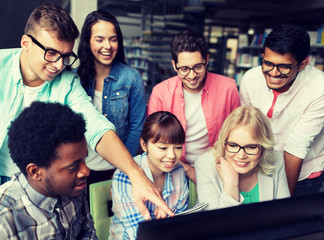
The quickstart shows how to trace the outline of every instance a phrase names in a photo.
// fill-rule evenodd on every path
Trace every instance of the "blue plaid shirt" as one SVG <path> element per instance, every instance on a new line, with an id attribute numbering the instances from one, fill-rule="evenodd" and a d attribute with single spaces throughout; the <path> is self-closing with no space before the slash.
<path id="1" fill-rule="evenodd" d="M 34 190 L 28 183 L 24 175 L 21 173 L 13 175 L 10 181 L 0 186 L 0 239 L 19 239 L 24 240 L 39 239 L 64 239 L 68 240 L 83 239 L 97 239 L 92 219 L 89 212 L 87 201 L 84 194 L 77 197 L 68 197 L 64 196 L 57 198 L 47 197 Z"/>
<path id="2" fill-rule="evenodd" d="M 145 220 L 135 204 L 132 194 L 132 186 L 130 180 L 126 174 L 117 169 L 114 175 L 112 185 L 112 191 L 113 205 L 112 209 L 114 213 L 110 227 L 110 234 L 109 239 L 136 239 L 138 223 Z M 179 164 L 169 173 L 167 173 L 162 194 L 163 198 L 166 203 L 174 213 L 179 213 L 185 211 L 188 206 L 188 199 L 189 193 L 187 179 L 185 172 L 182 166 Z M 153 182 L 154 182 L 152 174 L 147 161 L 147 154 L 143 153 L 142 155 L 138 155 L 134 159 L 137 163 L 144 171 L 147 177 Z M 145 204 L 149 211 L 152 219 L 155 219 L 154 211 L 157 207 L 151 202 L 147 201 Z"/>

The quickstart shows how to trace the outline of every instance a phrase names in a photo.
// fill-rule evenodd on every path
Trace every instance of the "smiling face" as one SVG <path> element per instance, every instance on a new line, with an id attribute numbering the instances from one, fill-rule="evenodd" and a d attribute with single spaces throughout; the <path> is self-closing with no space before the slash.
<path id="1" fill-rule="evenodd" d="M 154 176 L 158 176 L 162 174 L 163 173 L 172 171 L 175 166 L 179 161 L 181 157 L 183 151 L 183 147 L 182 144 L 167 144 L 160 141 L 156 142 L 158 143 L 153 143 L 149 140 L 147 144 L 141 138 L 141 143 L 142 149 L 146 152 L 147 152 L 148 163 L 150 168 L 153 175 Z"/>
<path id="2" fill-rule="evenodd" d="M 86 180 L 90 173 L 90 169 L 86 166 L 85 161 L 87 154 L 87 144 L 85 138 L 81 141 L 76 143 L 64 143 L 60 145 L 57 149 L 57 154 L 58 158 L 54 160 L 48 168 L 40 168 L 42 173 L 42 184 L 38 190 L 41 193 L 46 196 L 56 197 L 60 195 L 71 196 L 77 196 L 81 194 L 86 186 Z"/>
<path id="3" fill-rule="evenodd" d="M 45 81 L 51 81 L 60 73 L 64 70 L 63 59 L 61 58 L 56 62 L 47 62 L 44 58 L 45 51 L 34 43 L 31 38 L 24 34 L 21 41 L 21 47 L 23 48 L 23 52 L 21 55 L 21 60 L 20 60 L 22 76 L 25 84 L 29 86 L 36 86 L 41 84 Z M 45 31 L 46 30 L 41 30 L 36 34 L 32 36 L 47 49 L 52 49 L 57 51 L 62 54 L 72 53 L 74 44 L 74 41 L 70 42 L 58 40 L 54 33 Z"/>
<path id="4" fill-rule="evenodd" d="M 112 23 L 105 21 L 100 20 L 92 26 L 91 32 L 90 45 L 91 51 L 95 59 L 95 65 L 103 65 L 110 68 L 116 56 L 118 51 L 118 40 L 116 31 L 115 27 Z"/>
<path id="5" fill-rule="evenodd" d="M 300 65 L 291 70 L 289 74 L 284 74 L 280 73 L 276 67 L 275 67 L 270 71 L 267 72 L 263 70 L 262 71 L 266 81 L 268 88 L 275 90 L 279 90 L 281 89 L 288 90 L 291 84 L 295 79 L 299 71 L 301 71 L 305 67 L 307 62 L 303 61 Z M 289 65 L 293 67 L 297 65 L 298 63 L 293 56 L 289 53 L 283 54 L 283 55 L 273 51 L 270 49 L 266 47 L 263 55 L 262 56 L 264 61 L 267 61 L 277 65 L 278 64 L 282 64 Z"/>
<path id="6" fill-rule="evenodd" d="M 252 174 L 258 165 L 259 163 L 259 159 L 261 154 L 261 150 L 255 155 L 247 155 L 242 148 L 238 153 L 234 153 L 228 152 L 225 148 L 225 156 L 226 160 L 230 162 L 234 170 L 240 174 Z M 243 147 L 244 146 L 254 144 L 259 144 L 255 138 L 251 128 L 247 126 L 243 125 L 239 125 L 230 132 L 228 136 L 226 141 L 229 142 L 234 143 Z"/>
<path id="7" fill-rule="evenodd" d="M 178 54 L 178 60 L 177 64 L 174 60 L 172 60 L 172 64 L 174 69 L 178 74 L 179 78 L 181 79 L 183 88 L 189 92 L 192 93 L 197 93 L 201 90 L 202 90 L 205 84 L 206 74 L 206 69 L 202 72 L 197 74 L 192 70 L 190 71 L 188 75 L 184 76 L 179 73 L 177 69 L 177 68 L 186 66 L 192 68 L 197 64 L 201 63 L 205 63 L 207 68 L 207 66 L 209 57 L 209 55 L 207 55 L 207 59 L 204 59 L 199 51 L 195 51 L 197 52 L 182 52 Z"/>

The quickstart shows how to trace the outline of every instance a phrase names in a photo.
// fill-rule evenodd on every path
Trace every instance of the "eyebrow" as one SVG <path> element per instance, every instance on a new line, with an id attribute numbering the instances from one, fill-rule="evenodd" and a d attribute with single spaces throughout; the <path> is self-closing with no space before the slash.
<path id="1" fill-rule="evenodd" d="M 76 160 L 72 163 L 66 166 L 63 167 L 67 169 L 68 168 L 69 168 L 73 167 L 77 165 L 83 161 L 82 159 L 77 159 L 79 160 Z"/>

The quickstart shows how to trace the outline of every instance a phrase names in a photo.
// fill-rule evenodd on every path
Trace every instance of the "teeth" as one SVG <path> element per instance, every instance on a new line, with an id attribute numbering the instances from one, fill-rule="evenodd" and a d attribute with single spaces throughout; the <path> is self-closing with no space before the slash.
<path id="1" fill-rule="evenodd" d="M 55 72 L 56 74 L 56 70 L 53 70 L 47 67 L 45 68 L 50 72 L 54 74 Z"/>
<path id="2" fill-rule="evenodd" d="M 242 162 L 236 161 L 237 164 L 241 166 L 243 166 L 247 164 L 246 162 Z"/>
<path id="3" fill-rule="evenodd" d="M 166 165 L 171 166 L 173 165 L 173 162 L 162 162 Z"/>
<path id="4" fill-rule="evenodd" d="M 100 53 L 105 56 L 109 56 L 113 53 L 110 52 L 108 53 Z"/>

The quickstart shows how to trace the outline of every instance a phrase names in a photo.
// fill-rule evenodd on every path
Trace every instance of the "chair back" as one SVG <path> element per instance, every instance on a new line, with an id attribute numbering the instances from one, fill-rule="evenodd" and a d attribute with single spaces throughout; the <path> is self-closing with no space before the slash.
<path id="1" fill-rule="evenodd" d="M 94 226 L 96 230 L 97 236 L 99 240 L 107 240 L 109 235 L 109 228 L 112 216 L 111 214 L 109 215 L 108 203 L 112 201 L 111 192 L 111 188 L 112 180 L 103 181 L 94 183 L 89 185 L 89 193 L 90 209 L 90 213 L 92 216 L 94 222 Z"/>

